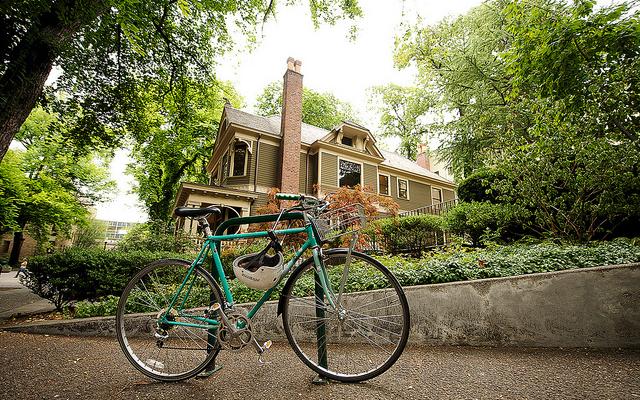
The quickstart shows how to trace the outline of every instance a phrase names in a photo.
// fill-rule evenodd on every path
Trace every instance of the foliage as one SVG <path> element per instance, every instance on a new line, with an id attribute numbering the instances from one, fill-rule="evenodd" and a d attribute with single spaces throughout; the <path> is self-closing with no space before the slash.
<path id="1" fill-rule="evenodd" d="M 636 262 L 640 261 L 640 240 L 617 239 L 610 242 L 593 242 L 587 245 L 570 245 L 545 242 L 534 244 L 520 243 L 507 246 L 493 246 L 482 249 L 476 249 L 452 246 L 424 254 L 421 259 L 399 256 L 375 256 L 378 260 L 389 268 L 398 279 L 401 285 L 408 286 L 520 275 Z M 113 315 L 118 300 L 110 296 L 100 302 L 94 303 L 79 302 L 76 307 L 76 316 Z M 348 280 L 354 284 L 347 290 L 355 291 L 378 289 L 377 282 L 354 264 L 349 273 L 356 274 Z M 263 292 L 247 288 L 236 280 L 229 282 L 236 303 L 256 302 Z M 271 298 L 277 298 L 285 282 L 280 282 Z M 308 280 L 306 287 L 313 287 L 313 280 Z"/>
<path id="2" fill-rule="evenodd" d="M 93 218 L 89 218 L 85 221 L 82 221 L 73 229 L 72 246 L 77 247 L 86 248 L 99 247 L 105 238 L 107 225 L 104 221 L 100 221 Z"/>
<path id="3" fill-rule="evenodd" d="M 19 237 L 26 228 L 36 240 L 42 252 L 49 243 L 49 237 L 52 231 L 62 235 L 70 236 L 72 226 L 83 223 L 89 214 L 86 208 L 102 198 L 115 184 L 108 179 L 108 172 L 105 167 L 107 156 L 69 145 L 65 138 L 65 132 L 69 127 L 62 122 L 58 115 L 49 113 L 40 108 L 36 108 L 15 137 L 25 150 L 10 150 L 6 161 L 0 163 L 1 168 L 8 173 L 0 181 L 0 191 L 7 195 L 0 203 L 0 207 L 7 211 L 3 213 L 1 231 L 13 230 Z M 19 245 L 12 253 L 11 264 L 18 264 Z"/>
<path id="4" fill-rule="evenodd" d="M 143 251 L 107 251 L 99 249 L 72 248 L 45 256 L 39 256 L 31 257 L 28 262 L 28 271 L 23 283 L 35 293 L 44 298 L 51 300 L 58 310 L 62 310 L 64 306 L 74 301 L 98 298 L 109 295 L 119 295 L 122 291 L 131 277 L 144 266 L 154 260 L 171 257 L 176 258 L 175 253 Z"/>
<path id="5" fill-rule="evenodd" d="M 611 242 L 596 242 L 586 245 L 567 245 L 544 242 L 537 244 L 514 244 L 507 246 L 494 246 L 483 249 L 466 249 L 454 247 L 430 254 L 420 259 L 408 258 L 397 256 L 377 256 L 378 260 L 390 268 L 402 285 L 415 285 L 509 276 L 582 268 L 638 262 L 640 258 L 640 244 L 638 240 L 618 239 Z"/>
<path id="6" fill-rule="evenodd" d="M 425 112 L 430 109 L 436 102 L 432 95 L 416 87 L 404 87 L 394 84 L 389 84 L 385 86 L 378 86 L 371 88 L 372 103 L 377 103 L 377 107 L 380 114 L 380 124 L 382 128 L 382 135 L 386 137 L 397 137 L 401 139 L 399 150 L 400 154 L 415 161 L 417 154 L 418 144 L 426 141 L 426 137 L 429 132 L 429 126 L 425 121 Z"/>
<path id="7" fill-rule="evenodd" d="M 404 252 L 408 252 L 419 255 L 429 247 L 444 243 L 443 221 L 441 216 L 435 215 L 420 215 L 416 216 L 411 216 L 379 219 L 370 224 L 366 231 L 366 233 L 372 241 L 384 248 L 385 252 L 393 254 Z"/>
<path id="8" fill-rule="evenodd" d="M 463 179 L 458 185 L 457 192 L 459 200 L 463 202 L 482 202 L 487 201 L 493 203 L 499 203 L 499 194 L 496 187 L 505 179 L 504 173 L 494 168 L 482 168 L 475 171 L 471 174 Z"/>
<path id="9" fill-rule="evenodd" d="M 0 164 L 0 233 L 4 233 L 12 230 L 19 229 L 18 218 L 23 199 L 27 198 L 27 178 L 23 172 L 20 165 L 22 160 L 21 154 L 10 150 Z"/>
<path id="10" fill-rule="evenodd" d="M 143 103 L 140 109 L 135 111 L 136 118 L 126 124 L 133 141 L 131 156 L 134 161 L 128 167 L 128 171 L 136 178 L 137 184 L 134 190 L 146 208 L 151 220 L 168 222 L 171 218 L 172 208 L 180 182 L 186 180 L 198 183 L 208 183 L 208 176 L 206 166 L 212 152 L 220 118 L 225 101 L 230 101 L 237 107 L 241 102 L 239 96 L 230 84 L 213 81 L 192 81 L 184 83 L 183 94 L 167 93 L 165 88 L 157 82 L 138 82 L 136 89 L 142 98 Z"/>
<path id="11" fill-rule="evenodd" d="M 330 130 L 345 120 L 357 122 L 357 118 L 355 115 L 351 105 L 338 99 L 332 93 L 321 93 L 307 88 L 303 88 L 302 103 L 302 121 L 308 124 Z M 280 115 L 282 107 L 282 99 L 283 87 L 281 82 L 272 82 L 264 88 L 263 92 L 257 99 L 256 108 L 258 115 L 267 116 Z"/>
<path id="12" fill-rule="evenodd" d="M 84 146 L 113 145 L 121 140 L 124 122 L 131 117 L 128 112 L 139 101 L 138 92 L 132 89 L 137 79 L 144 77 L 163 82 L 167 92 L 186 96 L 183 83 L 193 80 L 209 81 L 214 74 L 217 59 L 234 45 L 233 33 L 240 34 L 252 44 L 256 39 L 256 28 L 275 13 L 277 2 L 256 0 L 204 1 L 178 1 L 168 0 L 147 2 L 125 1 L 108 1 L 79 2 L 75 0 L 3 3 L 0 9 L 0 122 L 2 129 L 0 156 L 2 160 L 13 136 L 33 108 L 55 61 L 62 73 L 55 85 L 67 95 L 65 106 L 84 109 L 82 128 L 72 132 L 67 138 Z M 355 19 L 362 14 L 356 1 L 335 2 L 319 0 L 308 3 L 313 24 L 334 23 L 338 18 Z"/>
<path id="13" fill-rule="evenodd" d="M 490 185 L 491 197 L 470 197 L 469 200 L 492 200 L 514 205 L 532 212 L 532 228 L 541 234 L 551 234 L 572 240 L 585 241 L 635 231 L 627 229 L 640 223 L 639 159 L 640 139 L 637 134 L 640 118 L 640 34 L 640 19 L 629 3 L 594 9 L 592 1 L 580 1 L 570 4 L 557 0 L 535 0 L 519 1 L 493 0 L 473 9 L 466 15 L 431 26 L 413 26 L 397 41 L 396 61 L 400 67 L 415 65 L 418 69 L 418 83 L 421 90 L 438 95 L 443 124 L 433 125 L 448 132 L 443 141 L 444 150 L 457 174 L 467 176 L 480 167 L 489 166 L 501 173 Z"/>
<path id="14" fill-rule="evenodd" d="M 178 253 L 188 252 L 194 250 L 194 244 L 191 238 L 180 235 L 175 235 L 172 230 L 163 223 L 159 222 L 147 222 L 133 226 L 116 246 L 116 250 L 123 252 L 147 251 L 154 252 L 160 251 Z"/>
<path id="15" fill-rule="evenodd" d="M 418 71 L 416 97 L 432 97 L 438 101 L 433 105 L 439 116 L 429 127 L 434 132 L 445 132 L 442 148 L 446 161 L 450 161 L 453 172 L 458 176 L 466 176 L 479 167 L 493 161 L 493 150 L 497 145 L 506 129 L 527 129 L 518 110 L 510 110 L 507 106 L 507 98 L 511 85 L 501 55 L 510 42 L 504 28 L 504 20 L 499 11 L 501 0 L 484 4 L 455 19 L 446 19 L 433 26 L 415 26 L 408 28 L 404 34 L 396 39 L 395 63 L 402 69 L 414 64 Z M 430 110 L 425 107 L 423 114 Z"/>
<path id="16" fill-rule="evenodd" d="M 514 239 L 514 236 L 522 236 L 524 232 L 523 225 L 527 215 L 527 211 L 515 205 L 505 204 L 496 204 L 488 202 L 461 202 L 452 208 L 444 217 L 444 225 L 447 230 L 453 233 L 467 237 L 471 240 L 471 244 L 475 246 L 483 244 L 487 241 L 498 239 Z"/>
<path id="17" fill-rule="evenodd" d="M 348 205 L 357 203 L 363 205 L 365 216 L 369 219 L 377 218 L 381 213 L 392 216 L 397 215 L 400 206 L 393 200 L 387 196 L 378 195 L 376 192 L 370 191 L 370 188 L 357 185 L 353 188 L 347 187 L 341 187 L 326 197 L 330 203 L 329 210 L 336 209 L 344 207 Z"/>

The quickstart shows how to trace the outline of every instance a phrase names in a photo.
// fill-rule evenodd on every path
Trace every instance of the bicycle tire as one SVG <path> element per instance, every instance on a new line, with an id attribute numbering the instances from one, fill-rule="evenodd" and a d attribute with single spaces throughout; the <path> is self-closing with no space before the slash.
<path id="1" fill-rule="evenodd" d="M 357 382 L 367 380 L 377 376 L 389 369 L 401 355 L 407 342 L 410 325 L 409 307 L 404 293 L 398 281 L 389 270 L 376 260 L 365 254 L 353 251 L 345 288 L 352 292 L 343 294 L 342 301 L 346 312 L 341 315 L 326 306 L 327 298 L 326 293 L 319 297 L 315 293 L 316 276 L 313 259 L 308 259 L 294 271 L 283 289 L 284 302 L 282 312 L 284 330 L 290 344 L 297 356 L 309 367 L 320 375 L 340 382 Z M 324 252 L 323 260 L 332 288 L 339 287 L 348 249 L 333 249 Z M 326 367 L 322 365 L 322 356 L 318 351 L 318 341 L 326 345 Z M 372 292 L 362 287 L 367 282 L 373 282 Z M 318 309 L 324 311 L 324 315 L 317 314 Z"/>
<path id="2" fill-rule="evenodd" d="M 216 355 L 219 345 L 215 340 L 215 331 L 209 331 L 204 327 L 190 327 L 171 325 L 160 326 L 158 322 L 159 315 L 165 312 L 172 296 L 177 290 L 191 265 L 188 261 L 175 259 L 164 259 L 150 263 L 133 277 L 124 289 L 119 301 L 116 316 L 116 327 L 117 337 L 121 348 L 130 363 L 146 376 L 161 381 L 178 381 L 190 378 L 200 373 Z M 199 266 L 194 269 L 189 281 L 189 290 L 187 296 L 180 298 L 188 314 L 203 316 L 214 302 L 224 305 L 219 286 L 207 271 Z M 181 314 L 174 308 L 170 318 L 196 324 L 204 324 Z M 167 338 L 161 341 L 155 335 L 166 331 Z"/>

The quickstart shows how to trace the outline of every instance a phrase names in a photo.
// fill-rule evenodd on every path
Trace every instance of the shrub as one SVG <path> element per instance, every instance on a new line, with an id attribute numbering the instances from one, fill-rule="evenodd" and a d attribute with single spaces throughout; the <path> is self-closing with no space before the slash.
<path id="1" fill-rule="evenodd" d="M 528 214 L 526 210 L 516 206 L 507 204 L 495 204 L 488 202 L 462 202 L 457 205 L 448 212 L 445 216 L 445 226 L 447 231 L 468 237 L 471 241 L 472 245 L 477 246 L 491 240 L 502 239 L 500 240 L 507 241 L 523 235 L 526 231 L 522 223 Z"/>
<path id="2" fill-rule="evenodd" d="M 595 242 L 588 245 L 563 245 L 547 242 L 535 244 L 517 244 L 506 246 L 495 246 L 483 249 L 471 249 L 449 248 L 435 252 L 418 259 L 399 256 L 377 256 L 376 258 L 390 269 L 404 286 L 447 282 L 519 275 L 627 263 L 640 261 L 640 244 L 638 240 L 619 239 L 612 242 Z"/>
<path id="3" fill-rule="evenodd" d="M 170 257 L 177 258 L 185 258 L 174 253 L 141 251 L 124 252 L 118 251 L 107 251 L 99 249 L 86 249 L 74 248 L 48 255 L 29 258 L 27 275 L 23 280 L 24 284 L 35 293 L 44 298 L 51 300 L 58 310 L 73 301 L 99 298 L 108 295 L 119 295 L 130 278 L 145 265 L 157 259 Z"/>
<path id="4" fill-rule="evenodd" d="M 123 252 L 140 251 L 161 251 L 177 253 L 192 251 L 194 250 L 194 242 L 188 237 L 181 235 L 176 236 L 171 229 L 162 223 L 152 222 L 135 225 L 117 245 L 116 249 Z"/>
<path id="5" fill-rule="evenodd" d="M 508 276 L 635 262 L 640 261 L 640 240 L 618 239 L 611 242 L 595 242 L 588 245 L 567 245 L 545 242 L 532 244 L 520 243 L 507 246 L 496 245 L 481 249 L 464 247 L 453 245 L 426 253 L 419 259 L 401 256 L 374 256 L 391 270 L 403 286 L 439 283 Z M 116 314 L 117 297 L 108 296 L 96 302 L 83 301 L 76 303 L 76 317 L 84 317 Z M 262 296 L 262 292 L 248 288 L 235 279 L 229 283 L 235 302 L 240 303 L 256 301 Z M 377 288 L 377 281 L 355 266 L 350 272 L 359 276 L 350 280 L 354 284 L 349 290 L 369 290 Z M 285 283 L 281 282 L 272 295 L 272 299 L 277 297 Z M 309 279 L 306 283 L 306 288 L 311 288 L 314 282 Z"/>
<path id="6" fill-rule="evenodd" d="M 424 249 L 444 242 L 443 221 L 442 217 L 437 215 L 420 215 L 414 216 L 387 218 L 378 220 L 370 224 L 365 233 L 378 244 L 381 244 L 386 251 L 395 254 L 403 252 L 408 252 L 416 254 L 420 254 Z"/>
<path id="7" fill-rule="evenodd" d="M 493 203 L 498 203 L 499 191 L 495 188 L 498 186 L 497 183 L 502 181 L 506 178 L 503 173 L 495 169 L 485 168 L 476 171 L 464 179 L 459 185 L 457 191 L 459 200 L 462 202 L 483 202 L 487 201 Z"/>

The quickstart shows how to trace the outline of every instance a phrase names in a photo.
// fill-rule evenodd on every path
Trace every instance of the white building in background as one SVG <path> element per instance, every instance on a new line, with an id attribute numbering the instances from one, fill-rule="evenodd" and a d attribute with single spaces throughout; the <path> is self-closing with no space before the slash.
<path id="1" fill-rule="evenodd" d="M 110 249 L 116 246 L 117 243 L 135 226 L 140 223 L 131 222 L 99 220 L 101 222 L 105 224 L 104 247 L 106 249 Z"/>

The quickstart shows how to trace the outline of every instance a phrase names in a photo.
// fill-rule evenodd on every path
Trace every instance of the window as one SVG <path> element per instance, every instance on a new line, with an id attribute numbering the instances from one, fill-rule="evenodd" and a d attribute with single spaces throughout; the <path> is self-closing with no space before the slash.
<path id="1" fill-rule="evenodd" d="M 349 137 L 342 137 L 342 144 L 345 145 L 349 146 L 353 146 L 353 138 Z"/>
<path id="2" fill-rule="evenodd" d="M 402 179 L 398 179 L 398 198 L 400 199 L 404 199 L 408 200 L 409 196 L 408 195 L 408 184 L 407 180 Z"/>
<path id="3" fill-rule="evenodd" d="M 432 204 L 438 204 L 442 202 L 442 191 L 439 189 L 433 188 L 432 191 Z"/>
<path id="4" fill-rule="evenodd" d="M 379 194 L 384 195 L 389 195 L 389 176 L 380 174 L 379 177 L 378 190 L 379 188 Z"/>
<path id="5" fill-rule="evenodd" d="M 361 184 L 361 164 L 345 160 L 339 160 L 339 186 L 341 187 L 346 186 L 353 187 Z"/>
<path id="6" fill-rule="evenodd" d="M 242 141 L 237 141 L 234 145 L 232 153 L 232 161 L 231 176 L 242 176 L 246 175 L 246 169 L 247 153 L 248 147 L 246 142 Z"/>

